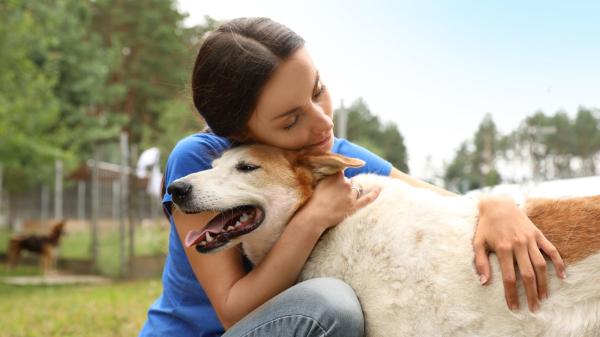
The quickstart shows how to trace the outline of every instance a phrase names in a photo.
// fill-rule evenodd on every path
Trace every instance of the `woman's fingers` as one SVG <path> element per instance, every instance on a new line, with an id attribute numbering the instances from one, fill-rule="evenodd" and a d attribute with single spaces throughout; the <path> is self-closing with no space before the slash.
<path id="1" fill-rule="evenodd" d="M 546 275 L 537 275 L 532 265 L 532 261 L 530 257 L 530 253 L 528 248 L 527 241 L 524 239 L 518 241 L 515 246 L 515 255 L 522 281 L 525 291 L 530 311 L 534 312 L 539 309 L 537 282 L 537 277 L 546 277 Z"/>
<path id="2" fill-rule="evenodd" d="M 538 298 L 540 301 L 548 298 L 548 285 L 547 268 L 547 264 L 545 260 L 538 247 L 536 242 L 533 241 L 529 243 L 529 255 L 535 271 L 536 278 L 537 284 Z"/>
<path id="3" fill-rule="evenodd" d="M 367 192 L 362 191 L 362 195 L 358 195 L 358 199 L 355 205 L 357 210 L 371 203 L 375 200 L 376 200 L 379 195 L 381 191 L 381 187 L 377 186 L 376 186 Z M 358 193 L 361 191 L 356 191 Z M 355 190 L 354 188 L 353 191 Z"/>
<path id="4" fill-rule="evenodd" d="M 537 244 L 544 253 L 549 256 L 553 263 L 555 268 L 556 275 L 561 278 L 566 278 L 565 266 L 564 262 L 558 251 L 550 241 L 543 235 L 539 235 L 537 240 Z"/>
<path id="5" fill-rule="evenodd" d="M 508 306 L 511 310 L 518 310 L 519 306 L 519 302 L 517 290 L 516 285 L 516 278 L 514 265 L 513 254 L 511 247 L 503 247 L 498 249 L 496 253 L 497 253 L 499 260 L 502 273 L 505 296 L 506 301 Z"/>
<path id="6" fill-rule="evenodd" d="M 473 242 L 473 246 L 475 258 L 475 264 L 476 270 L 480 278 L 480 284 L 484 285 L 489 281 L 491 273 L 490 268 L 489 258 L 488 253 L 484 241 L 476 236 L 476 238 Z"/>

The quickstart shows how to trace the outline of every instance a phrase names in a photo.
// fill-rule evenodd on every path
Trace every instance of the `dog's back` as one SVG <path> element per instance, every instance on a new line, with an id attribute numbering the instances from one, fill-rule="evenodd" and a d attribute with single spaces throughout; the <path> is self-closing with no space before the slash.
<path id="1" fill-rule="evenodd" d="M 526 213 L 532 221 L 557 248 L 565 262 L 574 263 L 600 251 L 600 196 L 593 196 L 564 199 L 531 199 L 526 204 Z"/>
<path id="2" fill-rule="evenodd" d="M 446 197 L 384 177 L 361 176 L 356 180 L 366 187 L 377 184 L 385 187 L 377 200 L 325 234 L 313 252 L 302 274 L 303 279 L 324 276 L 337 277 L 346 281 L 355 289 L 365 312 L 368 336 L 597 336 L 600 328 L 600 282 L 600 247 L 596 245 L 600 232 L 598 224 L 600 205 L 596 202 L 600 197 L 559 201 L 535 200 L 528 204 L 528 212 L 544 233 L 557 233 L 553 240 L 568 263 L 568 278 L 564 281 L 554 277 L 552 266 L 549 262 L 550 298 L 543 303 L 540 311 L 534 315 L 524 309 L 515 315 L 506 308 L 499 265 L 494 255 L 490 256 L 495 277 L 488 286 L 480 286 L 473 264 L 472 238 L 474 233 L 478 209 L 475 201 L 464 197 Z M 577 236 L 567 234 L 573 230 L 581 231 Z M 521 302 L 526 302 L 522 293 Z"/>

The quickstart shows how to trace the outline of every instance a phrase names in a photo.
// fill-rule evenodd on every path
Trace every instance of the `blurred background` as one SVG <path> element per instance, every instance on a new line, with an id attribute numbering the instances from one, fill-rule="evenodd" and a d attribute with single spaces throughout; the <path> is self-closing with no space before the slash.
<path id="1" fill-rule="evenodd" d="M 0 260 L 7 260 L 12 237 L 48 233 L 57 219 L 67 219 L 51 271 L 41 269 L 39 255 L 24 253 L 17 267 L 0 266 L 0 336 L 130 336 L 138 333 L 149 305 L 160 293 L 160 275 L 167 248 L 168 225 L 160 207 L 158 188 L 168 153 L 178 140 L 203 128 L 203 122 L 193 108 L 189 87 L 191 68 L 203 36 L 221 22 L 240 16 L 268 16 L 292 28 L 307 41 L 306 45 L 332 95 L 335 108 L 336 134 L 366 147 L 414 176 L 459 193 L 495 192 L 553 196 L 600 194 L 600 3 L 593 1 L 472 2 L 468 1 L 308 1 L 285 3 L 280 1 L 106 0 L 0 0 Z"/>

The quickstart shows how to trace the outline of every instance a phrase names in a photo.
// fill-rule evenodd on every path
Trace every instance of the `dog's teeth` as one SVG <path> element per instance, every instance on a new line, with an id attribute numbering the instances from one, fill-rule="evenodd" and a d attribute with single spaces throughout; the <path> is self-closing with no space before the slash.
<path id="1" fill-rule="evenodd" d="M 249 219 L 249 215 L 247 213 L 243 213 L 241 217 L 238 219 L 243 222 L 244 222 L 248 220 Z"/>
<path id="2" fill-rule="evenodd" d="M 213 241 L 213 238 L 211 237 L 209 232 L 207 232 L 206 237 L 206 241 L 210 243 L 211 242 Z"/>
<path id="3" fill-rule="evenodd" d="M 204 240 L 200 242 L 200 245 L 206 245 L 207 243 L 208 242 Z"/>
<path id="4" fill-rule="evenodd" d="M 237 221 L 235 225 L 235 228 L 238 228 L 242 226 L 242 223 L 239 221 Z"/>
<path id="5" fill-rule="evenodd" d="M 227 231 L 230 232 L 228 231 L 233 231 L 235 228 L 233 225 L 229 225 L 231 226 L 228 226 Z"/>

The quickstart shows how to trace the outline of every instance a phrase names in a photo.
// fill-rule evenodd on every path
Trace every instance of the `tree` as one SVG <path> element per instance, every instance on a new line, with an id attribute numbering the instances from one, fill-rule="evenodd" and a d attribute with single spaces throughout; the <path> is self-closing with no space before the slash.
<path id="1" fill-rule="evenodd" d="M 595 156 L 600 150 L 600 120 L 599 111 L 580 107 L 578 111 L 573 125 L 575 138 L 574 140 L 575 146 L 575 154 L 581 158 L 582 162 L 582 175 L 592 175 L 596 174 Z"/>
<path id="2" fill-rule="evenodd" d="M 446 167 L 444 177 L 445 184 L 447 189 L 463 193 L 473 189 L 481 187 L 470 170 L 472 170 L 471 160 L 472 162 L 471 153 L 468 148 L 469 144 L 465 141 L 460 146 L 451 162 Z"/>
<path id="3" fill-rule="evenodd" d="M 463 193 L 469 190 L 498 184 L 501 180 L 500 174 L 496 168 L 495 161 L 503 143 L 490 114 L 486 114 L 474 136 L 472 142 L 466 141 L 461 145 L 452 161 L 447 165 L 444 179 L 447 188 Z"/>
<path id="4" fill-rule="evenodd" d="M 123 117 L 122 129 L 129 134 L 131 143 L 141 143 L 146 146 L 155 145 L 160 139 L 160 118 L 168 103 L 184 93 L 195 54 L 189 49 L 191 43 L 188 31 L 183 25 L 184 15 L 178 12 L 172 0 L 155 0 L 147 1 L 125 0 L 96 0 L 94 5 L 93 28 L 102 36 L 103 46 L 119 52 L 110 70 L 108 83 L 122 88 L 118 94 L 114 96 L 114 100 L 99 108 L 109 114 L 119 115 Z"/>
<path id="5" fill-rule="evenodd" d="M 359 98 L 355 101 L 347 108 L 341 107 L 335 110 L 335 114 L 339 114 L 342 108 L 347 115 L 347 139 L 366 148 L 392 163 L 393 166 L 405 172 L 409 170 L 407 163 L 407 153 L 403 137 L 394 123 L 382 124 L 377 116 L 372 114 L 364 100 Z"/>
<path id="6" fill-rule="evenodd" d="M 530 169 L 530 174 L 525 179 L 543 180 L 568 178 L 576 176 L 596 175 L 597 168 L 595 160 L 600 152 L 600 110 L 580 107 L 574 120 L 564 111 L 559 111 L 552 115 L 547 115 L 539 111 L 525 118 L 518 128 L 505 136 L 498 134 L 489 115 L 485 118 L 475 135 L 473 142 L 467 141 L 460 147 L 451 163 L 446 167 L 445 180 L 448 187 L 464 192 L 466 188 L 478 188 L 499 183 L 502 177 L 494 165 L 495 158 L 501 158 L 507 166 L 522 171 L 524 167 Z M 519 180 L 509 176 L 509 180 L 520 182 Z M 578 170 L 576 162 L 577 158 L 581 164 Z"/>
<path id="7" fill-rule="evenodd" d="M 0 155 L 6 170 L 6 186 L 9 191 L 25 188 L 33 183 L 49 179 L 51 175 L 54 159 L 61 159 L 72 165 L 85 146 L 85 141 L 89 136 L 107 129 L 87 117 L 89 107 L 111 95 L 104 85 L 106 76 L 105 51 L 100 48 L 99 41 L 89 31 L 90 3 L 73 0 L 57 0 L 53 1 L 9 1 L 0 6 L 0 19 L 3 23 L 0 27 L 0 123 Z"/>

